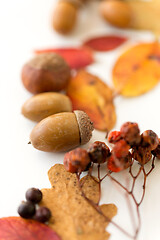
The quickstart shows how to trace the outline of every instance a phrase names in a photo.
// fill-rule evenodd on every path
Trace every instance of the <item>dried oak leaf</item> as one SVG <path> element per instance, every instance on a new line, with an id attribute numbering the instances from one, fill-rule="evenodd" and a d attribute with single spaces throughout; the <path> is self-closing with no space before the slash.
<path id="1" fill-rule="evenodd" d="M 46 225 L 33 220 L 25 220 L 19 217 L 9 217 L 7 218 L 1 218 L 0 221 L 0 240 L 61 240 L 61 239 L 51 228 Z"/>
<path id="2" fill-rule="evenodd" d="M 160 76 L 160 44 L 155 42 L 156 43 L 145 43 L 139 44 L 131 48 L 121 55 L 117 61 L 113 69 L 112 78 L 113 76 L 113 82 L 116 90 L 126 97 L 131 97 L 140 95 L 152 89 L 159 82 Z"/>
<path id="3" fill-rule="evenodd" d="M 153 0 L 148 2 L 140 0 L 136 0 L 132 1 L 128 0 L 128 5 L 130 6 L 132 13 L 132 20 L 129 27 L 137 29 L 151 30 L 155 32 L 160 33 L 160 23 L 159 25 L 160 19 L 160 1 L 158 0 Z"/>
<path id="4" fill-rule="evenodd" d="M 115 109 L 113 101 L 113 93 L 111 89 L 103 82 L 97 77 L 89 73 L 84 70 L 80 70 L 76 75 L 76 76 L 71 79 L 68 85 L 67 92 L 67 94 L 71 100 L 73 105 L 73 109 L 76 110 L 81 110 L 85 111 L 93 122 L 96 129 L 104 131 L 112 129 L 114 127 L 116 120 L 116 116 Z"/>
<path id="5" fill-rule="evenodd" d="M 39 54 L 40 53 L 47 53 L 51 52 L 52 53 L 56 53 L 62 56 L 66 61 L 72 70 L 73 69 L 78 69 L 83 68 L 93 63 L 94 61 L 93 52 L 87 47 L 81 47 L 79 48 L 56 48 L 40 50 L 36 50 L 35 53 Z"/>
<path id="6" fill-rule="evenodd" d="M 53 217 L 50 219 L 49 226 L 54 230 L 61 236 L 62 240 L 107 240 L 109 237 L 109 233 L 106 232 L 106 226 L 109 224 L 102 215 L 99 214 L 85 199 L 81 194 L 81 192 L 79 189 L 77 179 L 75 174 L 70 173 L 65 170 L 64 166 L 60 164 L 56 164 L 50 169 L 48 173 L 49 177 L 52 187 L 51 189 L 42 189 L 43 195 L 42 205 L 48 207 L 52 212 Z M 83 186 L 83 190 L 88 198 L 95 202 L 99 201 L 98 200 L 98 184 L 91 177 L 87 177 Z M 100 206 L 105 215 L 110 219 L 117 214 L 117 209 L 115 205 L 111 204 L 105 204 Z"/>
<path id="7" fill-rule="evenodd" d="M 92 49 L 96 51 L 109 51 L 114 49 L 118 47 L 124 43 L 127 39 L 128 38 L 118 36 L 110 35 L 108 36 L 103 36 L 97 37 L 87 40 L 84 44 L 84 46 L 90 47 Z"/>

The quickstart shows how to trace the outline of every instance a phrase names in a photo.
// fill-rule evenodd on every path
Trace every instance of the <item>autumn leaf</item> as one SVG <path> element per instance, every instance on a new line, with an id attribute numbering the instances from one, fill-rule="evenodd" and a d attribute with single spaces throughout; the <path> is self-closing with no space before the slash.
<path id="1" fill-rule="evenodd" d="M 112 129 L 115 124 L 116 120 L 116 116 L 115 109 L 113 102 L 113 93 L 111 89 L 103 82 L 97 77 L 83 70 L 82 70 L 77 73 L 77 75 L 70 80 L 67 90 L 67 94 L 70 98 L 72 102 L 73 108 L 75 110 L 82 110 L 88 114 L 90 118 L 93 122 L 96 129 L 104 131 Z"/>
<path id="2" fill-rule="evenodd" d="M 148 2 L 140 0 L 136 0 L 132 1 L 133 0 L 128 0 L 128 5 L 130 6 L 132 13 L 132 20 L 130 24 L 130 27 L 133 28 L 147 30 L 151 30 L 155 32 L 160 33 L 160 23 L 159 25 L 160 19 L 160 1 L 158 0 L 153 0 Z"/>
<path id="3" fill-rule="evenodd" d="M 70 239 L 79 240 L 107 240 L 110 234 L 106 232 L 106 226 L 109 224 L 102 215 L 99 214 L 85 199 L 81 194 L 81 192 L 79 189 L 76 174 L 73 174 L 66 171 L 63 165 L 57 164 L 50 169 L 48 174 L 52 187 L 51 189 L 42 189 L 43 195 L 42 205 L 48 207 L 52 212 L 53 217 L 49 223 L 49 226 L 54 230 L 61 236 L 63 240 L 72 240 Z M 99 198 L 99 188 L 97 183 L 92 178 L 88 176 L 87 179 L 81 179 L 85 182 L 83 186 L 83 190 L 88 198 L 95 202 L 97 202 Z M 116 215 L 117 209 L 115 205 L 111 204 L 105 204 L 101 206 L 101 209 L 106 216 L 110 219 Z"/>
<path id="4" fill-rule="evenodd" d="M 131 48 L 121 55 L 118 59 L 113 69 L 113 74 L 112 72 L 114 86 L 115 86 L 116 91 L 120 92 L 123 95 L 127 97 L 131 97 L 140 95 L 150 90 L 154 87 L 156 86 L 159 81 L 160 77 L 160 44 L 155 42 L 156 43 L 145 43 L 139 44 Z"/>
<path id="5" fill-rule="evenodd" d="M 97 37 L 87 40 L 84 44 L 84 46 L 90 47 L 92 49 L 96 51 L 107 51 L 112 50 L 118 47 L 124 43 L 127 39 L 128 38 L 118 36 L 110 35 L 109 36 L 105 36 Z"/>
<path id="6" fill-rule="evenodd" d="M 35 53 L 37 54 L 42 53 L 46 53 L 50 52 L 52 53 L 56 53 L 62 56 L 66 61 L 71 68 L 72 69 L 78 69 L 83 68 L 93 63 L 94 61 L 93 54 L 91 50 L 89 48 L 85 47 L 81 47 L 79 48 L 56 48 L 40 50 L 36 50 Z"/>
<path id="7" fill-rule="evenodd" d="M 61 240 L 61 238 L 50 228 L 46 225 L 33 220 L 25 220 L 19 217 L 9 217 L 7 218 L 1 218 L 0 221 L 0 240 Z"/>

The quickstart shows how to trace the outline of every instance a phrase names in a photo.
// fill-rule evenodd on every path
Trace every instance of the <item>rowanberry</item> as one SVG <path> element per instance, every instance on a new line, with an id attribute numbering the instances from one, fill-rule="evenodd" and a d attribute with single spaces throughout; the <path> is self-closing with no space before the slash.
<path id="1" fill-rule="evenodd" d="M 157 134 L 151 130 L 147 130 L 145 131 L 141 134 L 142 140 L 142 144 L 141 142 L 142 147 L 144 147 L 149 148 L 152 152 L 152 150 L 156 149 L 159 143 L 159 140 Z"/>
<path id="2" fill-rule="evenodd" d="M 130 146 L 126 141 L 122 139 L 122 140 L 119 141 L 115 143 L 115 144 L 112 151 L 113 155 L 114 155 L 118 158 L 126 157 L 128 154 L 130 147 Z"/>
<path id="3" fill-rule="evenodd" d="M 114 144 L 115 143 L 121 139 L 122 139 L 122 136 L 120 131 L 113 131 L 111 132 L 110 132 L 108 136 L 108 140 L 109 142 Z"/>
<path id="4" fill-rule="evenodd" d="M 97 141 L 95 142 L 89 146 L 88 151 L 89 156 L 92 162 L 95 163 L 101 164 L 107 161 L 107 159 L 110 155 L 110 151 L 109 147 L 103 142 Z"/>
<path id="5" fill-rule="evenodd" d="M 127 141 L 130 146 L 137 145 L 139 145 L 141 141 L 140 131 L 137 123 L 127 122 L 122 125 L 120 130 L 123 138 Z"/>
<path id="6" fill-rule="evenodd" d="M 133 148 L 132 157 L 142 165 L 144 165 L 151 160 L 152 156 L 151 151 L 146 148 L 145 148 L 141 146 L 138 147 L 134 149 Z"/>
<path id="7" fill-rule="evenodd" d="M 130 152 L 128 152 L 128 155 L 124 157 L 118 158 L 117 159 L 115 155 L 111 155 L 109 159 L 108 160 L 107 166 L 108 170 L 112 171 L 113 172 L 119 172 L 125 169 L 126 169 L 132 165 L 132 157 Z"/>
<path id="8" fill-rule="evenodd" d="M 89 155 L 85 149 L 78 148 L 76 149 L 71 151 L 65 154 L 64 159 L 64 166 L 67 171 L 72 173 L 76 173 L 80 172 L 85 171 L 88 166 L 89 165 L 91 161 Z"/>
<path id="9" fill-rule="evenodd" d="M 152 154 L 159 159 L 160 159 L 160 140 L 159 138 L 159 143 L 156 149 L 152 151 Z"/>

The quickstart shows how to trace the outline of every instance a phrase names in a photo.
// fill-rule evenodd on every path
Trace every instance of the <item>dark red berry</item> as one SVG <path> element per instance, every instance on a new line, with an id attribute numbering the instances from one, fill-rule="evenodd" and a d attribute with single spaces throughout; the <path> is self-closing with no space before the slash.
<path id="1" fill-rule="evenodd" d="M 139 145 L 141 141 L 140 131 L 137 123 L 127 122 L 122 125 L 120 130 L 123 138 L 127 141 L 130 146 Z"/>
<path id="2" fill-rule="evenodd" d="M 39 189 L 35 188 L 31 188 L 27 190 L 26 194 L 26 198 L 27 200 L 32 202 L 35 203 L 39 203 L 42 199 L 42 193 Z"/>
<path id="3" fill-rule="evenodd" d="M 160 159 L 160 140 L 159 138 L 159 143 L 156 149 L 152 151 L 152 154 L 159 159 Z"/>
<path id="4" fill-rule="evenodd" d="M 25 219 L 32 218 L 34 216 L 35 212 L 35 205 L 33 203 L 29 202 L 27 202 L 23 201 L 18 208 L 18 214 L 23 218 L 27 218 Z"/>
<path id="5" fill-rule="evenodd" d="M 35 215 L 34 216 L 34 220 L 44 223 L 48 221 L 49 221 L 49 220 L 51 217 L 51 212 L 48 208 L 44 207 L 39 207 L 36 211 Z"/>
<path id="6" fill-rule="evenodd" d="M 65 154 L 64 159 L 64 166 L 67 171 L 73 173 L 81 172 L 86 170 L 91 161 L 89 155 L 85 149 L 78 148 L 76 149 L 71 151 Z"/>
<path id="7" fill-rule="evenodd" d="M 89 156 L 92 162 L 95 163 L 101 164 L 107 161 L 107 159 L 110 155 L 110 151 L 109 147 L 103 142 L 97 141 L 95 142 L 89 146 L 88 151 Z"/>
<path id="8" fill-rule="evenodd" d="M 151 151 L 146 148 L 145 148 L 141 146 L 137 147 L 137 148 L 133 150 L 132 157 L 142 165 L 144 165 L 151 160 L 152 156 Z"/>
<path id="9" fill-rule="evenodd" d="M 108 140 L 109 142 L 114 144 L 115 143 L 121 139 L 122 139 L 122 136 L 120 131 L 113 131 L 111 132 L 110 132 L 108 136 Z"/>
<path id="10" fill-rule="evenodd" d="M 122 158 L 127 156 L 130 148 L 130 147 L 129 143 L 128 145 L 126 141 L 122 139 L 122 140 L 119 141 L 115 143 L 115 144 L 112 151 L 113 155 L 114 155 L 118 158 Z"/>
<path id="11" fill-rule="evenodd" d="M 141 136 L 142 137 L 142 141 L 141 145 L 144 147 L 146 147 L 150 149 L 151 150 L 152 150 L 156 149 L 159 143 L 159 140 L 157 134 L 151 130 L 147 130 L 143 132 Z"/>

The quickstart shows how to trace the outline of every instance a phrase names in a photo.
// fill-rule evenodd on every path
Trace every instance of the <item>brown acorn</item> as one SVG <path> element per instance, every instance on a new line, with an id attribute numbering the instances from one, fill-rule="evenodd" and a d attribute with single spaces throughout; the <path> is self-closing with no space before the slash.
<path id="1" fill-rule="evenodd" d="M 80 145 L 82 145 L 88 142 L 92 136 L 93 126 L 93 124 L 86 113 L 82 111 L 74 111 L 73 113 L 67 112 L 55 114 L 44 119 L 35 126 L 31 133 L 30 138 L 32 145 L 37 149 L 42 151 L 51 152 L 60 152 L 67 151 L 76 147 Z"/>
<path id="2" fill-rule="evenodd" d="M 131 10 L 127 3 L 123 1 L 117 0 L 105 0 L 100 3 L 100 12 L 103 18 L 108 22 L 113 25 L 121 28 L 125 28 L 128 27 L 131 20 Z"/>
<path id="3" fill-rule="evenodd" d="M 58 32 L 62 34 L 66 34 L 70 32 L 74 27 L 76 23 L 78 10 L 78 5 L 73 3 L 73 1 L 59 1 L 54 11 L 53 18 L 53 22 L 52 24 L 54 29 Z"/>

